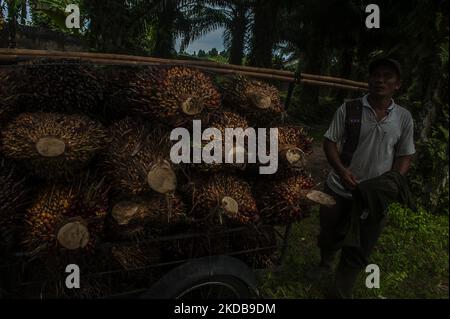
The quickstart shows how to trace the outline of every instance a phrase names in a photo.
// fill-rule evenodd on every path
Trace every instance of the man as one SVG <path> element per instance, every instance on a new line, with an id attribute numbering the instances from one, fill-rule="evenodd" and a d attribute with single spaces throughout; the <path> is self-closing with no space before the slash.
<path id="1" fill-rule="evenodd" d="M 392 97 L 401 87 L 401 69 L 399 63 L 392 59 L 382 58 L 369 63 L 369 93 L 361 98 L 344 103 L 336 112 L 330 126 L 324 136 L 323 148 L 332 169 L 328 176 L 325 187 L 325 192 L 335 198 L 336 204 L 333 208 L 322 206 L 320 210 L 320 233 L 318 242 L 321 254 L 321 262 L 315 273 L 329 273 L 336 254 L 342 248 L 352 208 L 352 192 L 359 183 L 379 176 L 390 171 L 396 171 L 403 175 L 409 170 L 415 149 L 413 139 L 413 120 L 409 111 L 395 103 Z M 346 285 L 346 281 L 355 280 L 356 272 L 346 269 L 345 263 L 347 251 L 343 248 L 341 256 L 341 262 L 336 273 L 336 283 Z M 365 247 L 364 255 L 368 256 L 378 238 L 379 233 L 370 233 L 364 234 L 370 244 Z M 351 290 L 352 283 L 348 283 L 348 290 Z M 353 279 L 347 280 L 346 276 Z"/>

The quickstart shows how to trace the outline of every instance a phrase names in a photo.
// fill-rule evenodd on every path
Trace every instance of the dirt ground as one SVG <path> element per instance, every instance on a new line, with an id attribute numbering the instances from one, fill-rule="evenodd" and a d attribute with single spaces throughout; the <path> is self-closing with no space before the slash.
<path id="1" fill-rule="evenodd" d="M 312 147 L 312 154 L 308 157 L 305 168 L 306 172 L 310 173 L 318 185 L 317 189 L 322 189 L 327 175 L 330 168 L 323 150 L 322 145 L 322 140 L 314 140 Z"/>
<path id="2" fill-rule="evenodd" d="M 307 157 L 305 171 L 311 175 L 315 181 L 317 190 L 322 190 L 327 176 L 330 169 L 330 165 L 329 165 L 323 150 L 323 136 L 326 131 L 328 127 L 327 125 L 308 125 L 302 124 L 308 136 L 313 138 L 312 149 L 312 153 Z"/>

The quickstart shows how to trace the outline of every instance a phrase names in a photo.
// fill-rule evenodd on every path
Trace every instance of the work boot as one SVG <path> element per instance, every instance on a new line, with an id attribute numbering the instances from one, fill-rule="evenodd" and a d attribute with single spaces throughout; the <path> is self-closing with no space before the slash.
<path id="1" fill-rule="evenodd" d="M 327 277 L 332 275 L 333 267 L 333 262 L 335 258 L 337 252 L 333 250 L 329 250 L 321 249 L 321 260 L 319 264 L 320 265 L 315 266 L 306 272 L 306 278 L 310 280 L 311 281 L 319 281 Z"/>
<path id="2" fill-rule="evenodd" d="M 333 298 L 338 299 L 353 299 L 353 288 L 359 274 L 361 270 L 357 268 L 352 268 L 341 265 L 339 265 L 336 270 L 335 277 L 333 293 Z"/>
<path id="3" fill-rule="evenodd" d="M 319 265 L 319 266 L 332 269 L 332 267 L 338 251 L 329 249 L 324 249 L 322 248 L 320 252 L 321 254 L 321 261 Z"/>

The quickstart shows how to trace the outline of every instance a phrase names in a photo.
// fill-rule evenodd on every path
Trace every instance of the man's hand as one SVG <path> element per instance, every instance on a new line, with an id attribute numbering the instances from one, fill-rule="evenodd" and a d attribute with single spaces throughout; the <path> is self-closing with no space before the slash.
<path id="1" fill-rule="evenodd" d="M 352 172 L 347 168 L 344 168 L 340 170 L 339 169 L 338 173 L 340 177 L 341 181 L 345 187 L 349 189 L 349 190 L 353 190 L 356 186 L 358 182 L 357 181 Z"/>
<path id="2" fill-rule="evenodd" d="M 343 186 L 352 191 L 356 186 L 357 182 L 354 176 L 350 170 L 344 166 L 341 161 L 336 143 L 326 138 L 325 137 L 324 144 L 324 151 L 328 160 L 328 161 L 340 177 Z"/>
<path id="3" fill-rule="evenodd" d="M 409 155 L 405 156 L 400 156 L 395 158 L 394 161 L 392 168 L 393 171 L 397 171 L 398 172 L 402 175 L 406 175 L 411 166 L 412 161 L 413 157 L 412 155 Z"/>

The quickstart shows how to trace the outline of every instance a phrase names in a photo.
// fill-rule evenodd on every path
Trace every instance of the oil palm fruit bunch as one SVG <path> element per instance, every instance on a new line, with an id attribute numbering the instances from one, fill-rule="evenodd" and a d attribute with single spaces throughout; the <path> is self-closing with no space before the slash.
<path id="1" fill-rule="evenodd" d="M 311 144 L 313 139 L 308 137 L 307 136 L 302 128 L 294 126 L 285 126 L 278 128 L 278 135 L 279 165 L 283 167 L 290 168 L 302 168 L 305 164 L 307 156 L 311 154 L 312 150 Z"/>
<path id="2" fill-rule="evenodd" d="M 130 84 L 137 80 L 137 75 L 142 72 L 141 69 L 135 66 L 127 65 L 112 65 L 110 66 L 105 66 L 100 70 L 102 78 L 103 92 L 105 109 L 110 110 L 106 116 L 110 121 L 119 120 L 131 114 L 134 105 L 138 98 L 134 93 Z"/>
<path id="3" fill-rule="evenodd" d="M 301 174 L 292 174 L 289 176 L 274 179 L 268 182 L 267 179 L 262 179 L 257 182 L 255 186 L 255 196 L 258 200 L 258 205 L 260 209 L 261 218 L 264 223 L 277 225 L 294 222 L 308 215 L 310 207 L 313 203 L 317 203 L 329 206 L 334 204 L 333 198 L 321 192 L 313 190 L 314 182 L 311 178 Z"/>
<path id="4" fill-rule="evenodd" d="M 251 191 L 250 186 L 247 182 L 233 175 L 225 174 L 221 173 L 210 176 L 205 179 L 199 179 L 199 181 L 193 181 L 190 187 L 192 202 L 192 217 L 201 224 L 205 223 L 214 225 L 231 224 L 249 224 L 257 221 L 259 217 L 256 203 Z"/>
<path id="5" fill-rule="evenodd" d="M 202 141 L 202 149 L 205 149 L 209 143 L 212 146 L 211 142 L 216 141 L 218 144 L 217 148 L 222 148 L 222 153 L 221 162 L 215 163 L 197 163 L 192 164 L 193 168 L 197 169 L 203 172 L 217 172 L 225 170 L 242 170 L 246 168 L 247 150 L 245 140 L 242 146 L 240 146 L 235 142 L 231 141 L 230 147 L 226 147 L 226 137 L 225 139 L 226 128 L 237 129 L 242 129 L 244 132 L 249 126 L 247 120 L 238 114 L 237 113 L 225 111 L 226 112 L 218 112 L 211 114 L 208 125 L 212 128 L 219 129 L 221 136 L 211 136 L 210 141 Z M 237 163 L 236 159 L 237 157 L 237 153 L 242 153 L 244 159 L 244 163 Z M 228 157 L 230 163 L 225 162 Z M 193 145 L 195 148 L 197 145 Z"/>
<path id="6" fill-rule="evenodd" d="M 166 261 L 172 262 L 175 260 L 183 260 L 208 256 L 223 255 L 231 252 L 228 238 L 224 235 L 220 236 L 216 231 L 211 235 L 205 234 L 203 229 L 204 236 L 195 236 L 192 238 L 184 238 L 165 241 L 161 243 L 161 261 L 165 262 Z"/>
<path id="7" fill-rule="evenodd" d="M 111 250 L 111 254 L 115 261 L 120 264 L 123 268 L 127 270 L 131 270 L 147 266 L 152 263 L 159 261 L 160 253 L 158 245 L 131 245 L 113 246 Z"/>
<path id="8" fill-rule="evenodd" d="M 5 159 L 0 159 L 0 248 L 8 250 L 15 244 L 17 231 L 23 219 L 23 210 L 28 202 L 28 196 L 29 191 L 26 182 L 26 178 L 19 174 L 17 166 Z"/>
<path id="9" fill-rule="evenodd" d="M 74 59 L 38 59 L 32 61 L 28 64 L 22 65 L 19 72 L 21 73 L 21 82 L 18 88 L 19 99 L 21 104 L 28 110 L 33 111 L 58 112 L 74 114 L 81 113 L 91 116 L 102 115 L 104 112 L 100 110 L 101 100 L 103 95 L 101 81 L 97 76 L 95 67 L 91 64 Z"/>
<path id="10" fill-rule="evenodd" d="M 221 99 L 220 93 L 214 86 L 213 81 L 205 74 L 197 69 L 180 66 L 157 68 L 142 71 L 133 85 L 134 91 L 139 97 L 140 102 L 137 107 L 136 111 L 153 119 L 160 119 L 172 126 L 179 126 L 184 125 L 194 119 L 202 118 L 220 107 Z"/>
<path id="11" fill-rule="evenodd" d="M 22 161 L 24 165 L 30 168 L 32 173 L 38 176 L 53 179 L 62 177 L 68 178 L 85 166 L 94 156 L 98 152 L 105 148 L 108 140 L 107 130 L 100 124 L 83 115 L 66 115 L 55 113 L 39 113 L 23 113 L 13 120 L 1 133 L 2 151 L 7 158 Z"/>
<path id="12" fill-rule="evenodd" d="M 26 212 L 25 219 L 26 224 L 23 242 L 26 249 L 32 251 L 39 251 L 43 249 L 53 249 L 64 248 L 70 251 L 77 251 L 81 250 L 92 251 L 104 231 L 104 223 L 108 210 L 108 193 L 109 189 L 103 178 L 99 179 L 96 175 L 86 174 L 80 181 L 69 184 L 55 184 L 44 189 Z"/>
<path id="13" fill-rule="evenodd" d="M 10 70 L 4 69 L 0 69 L 0 127 L 3 127 L 9 119 L 20 111 L 16 104 L 15 88 L 16 84 L 12 80 L 14 72 Z"/>
<path id="14" fill-rule="evenodd" d="M 250 79 L 241 75 L 235 77 L 226 81 L 222 85 L 224 102 L 227 107 L 245 115 L 249 120 L 251 126 L 263 126 L 275 122 L 281 121 L 283 110 L 278 90 L 272 85 L 259 81 Z"/>
<path id="15" fill-rule="evenodd" d="M 156 235 L 166 231 L 172 226 L 175 226 L 186 221 L 185 206 L 180 197 L 171 193 L 169 194 L 157 194 L 144 198 L 135 198 L 127 200 L 123 200 L 118 202 L 112 207 L 110 224 L 115 235 L 122 238 L 137 238 L 149 235 Z"/>
<path id="16" fill-rule="evenodd" d="M 248 264 L 257 269 L 266 269 L 273 266 L 275 255 L 277 251 L 277 235 L 276 230 L 272 227 L 263 227 L 246 228 L 245 231 L 234 233 L 230 238 L 230 244 L 233 251 L 249 251 L 239 256 Z"/>
<path id="17" fill-rule="evenodd" d="M 149 128 L 140 121 L 131 118 L 127 118 L 113 124 L 110 128 L 110 134 L 113 139 L 105 153 L 105 165 L 107 173 L 111 180 L 111 184 L 116 191 L 126 195 L 140 195 L 150 192 L 162 193 L 163 194 L 175 191 L 177 184 L 177 180 L 175 169 L 170 160 L 170 144 L 169 135 L 167 131 L 160 127 Z"/>

